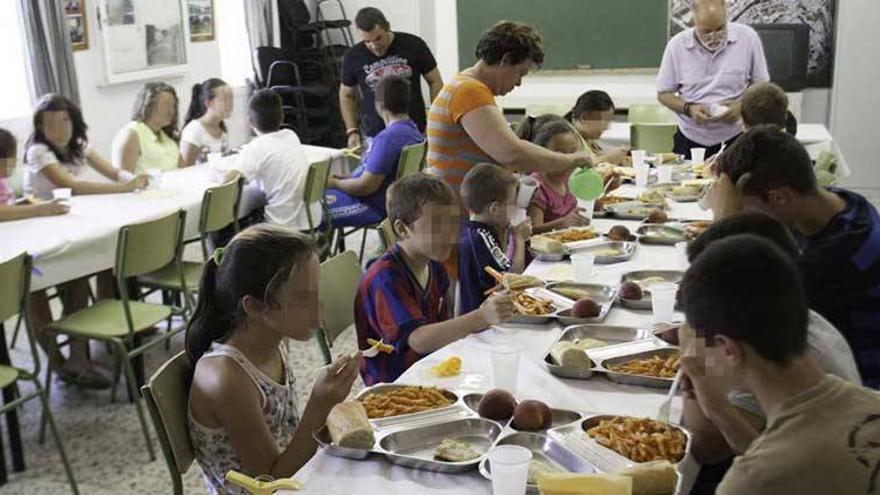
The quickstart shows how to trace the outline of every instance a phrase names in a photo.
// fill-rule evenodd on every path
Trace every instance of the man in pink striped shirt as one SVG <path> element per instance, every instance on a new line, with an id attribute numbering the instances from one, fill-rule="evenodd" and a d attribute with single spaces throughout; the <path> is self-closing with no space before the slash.
<path id="1" fill-rule="evenodd" d="M 727 22 L 725 0 L 696 0 L 694 10 L 694 27 L 676 35 L 667 43 L 657 79 L 658 101 L 678 114 L 679 128 L 675 136 L 675 152 L 689 156 L 691 147 L 707 148 L 706 157 L 715 154 L 725 142 L 734 140 L 743 130 L 740 120 L 740 104 L 743 93 L 752 84 L 770 79 L 760 38 L 752 28 L 742 24 Z"/>

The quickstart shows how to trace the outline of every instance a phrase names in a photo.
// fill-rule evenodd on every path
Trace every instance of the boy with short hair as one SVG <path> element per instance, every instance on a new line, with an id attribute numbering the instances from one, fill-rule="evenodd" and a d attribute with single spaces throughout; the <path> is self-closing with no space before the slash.
<path id="1" fill-rule="evenodd" d="M 448 258 L 455 247 L 459 228 L 459 208 L 454 192 L 441 180 L 423 173 L 417 173 L 395 182 L 389 190 L 387 203 L 388 217 L 397 236 L 398 242 L 371 265 L 360 281 L 354 309 L 359 349 L 370 348 L 367 339 L 381 340 L 393 347 L 391 353 L 380 353 L 374 358 L 362 358 L 361 373 L 366 385 L 394 381 L 414 363 L 426 355 L 468 335 L 509 319 L 514 314 L 510 295 L 496 295 L 488 299 L 484 305 L 462 316 L 450 319 L 452 312 L 452 302 L 448 297 L 450 283 L 442 263 Z"/>
<path id="2" fill-rule="evenodd" d="M 756 83 L 749 87 L 742 96 L 741 111 L 744 127 L 747 129 L 761 125 L 772 125 L 793 135 L 797 135 L 797 122 L 793 114 L 788 110 L 789 102 L 787 95 L 783 89 L 774 83 L 765 81 Z"/>
<path id="3" fill-rule="evenodd" d="M 768 418 L 766 428 L 733 463 L 717 490 L 718 495 L 745 494 L 840 494 L 871 493 L 877 486 L 876 438 L 880 438 L 880 395 L 831 375 L 824 375 L 808 352 L 807 337 L 808 314 L 807 299 L 797 267 L 790 257 L 769 241 L 753 235 L 737 235 L 712 243 L 696 260 L 684 276 L 680 296 L 687 322 L 680 334 L 683 353 L 681 365 L 692 385 L 693 392 L 703 412 L 716 424 L 741 420 L 728 401 L 727 392 L 733 387 L 753 393 Z"/>
<path id="4" fill-rule="evenodd" d="M 792 228 L 801 252 L 799 263 L 804 280 L 810 307 L 827 319 L 845 336 L 853 351 L 864 385 L 875 389 L 880 388 L 880 292 L 880 217 L 876 208 L 863 197 L 853 192 L 838 188 L 822 188 L 818 186 L 809 154 L 795 137 L 768 126 L 760 126 L 745 133 L 722 154 L 715 166 L 719 176 L 709 193 L 707 201 L 718 219 L 745 209 L 759 210 L 769 214 Z"/>
<path id="5" fill-rule="evenodd" d="M 255 183 L 266 194 L 265 218 L 268 222 L 305 232 L 310 228 L 305 208 L 309 208 L 316 228 L 320 223 L 322 215 L 320 203 L 306 205 L 303 200 L 304 190 L 310 163 L 303 146 L 295 132 L 281 128 L 284 120 L 281 97 L 271 89 L 262 89 L 255 92 L 248 102 L 248 121 L 258 136 L 246 144 L 235 160 L 234 169 L 227 176 L 227 182 L 242 174 L 250 182 Z"/>
<path id="6" fill-rule="evenodd" d="M 511 216 L 515 208 L 518 181 L 514 175 L 502 167 L 493 164 L 483 163 L 475 166 L 464 177 L 461 187 L 462 202 L 470 214 L 469 220 L 463 225 L 458 251 L 459 257 L 458 271 L 460 286 L 460 313 L 466 313 L 479 307 L 485 299 L 486 292 L 498 283 L 485 269 L 489 267 L 499 272 L 522 273 L 525 267 L 525 242 L 531 234 L 531 222 L 527 219 L 515 226 L 511 226 Z M 505 236 L 512 229 L 512 243 L 508 246 Z"/>

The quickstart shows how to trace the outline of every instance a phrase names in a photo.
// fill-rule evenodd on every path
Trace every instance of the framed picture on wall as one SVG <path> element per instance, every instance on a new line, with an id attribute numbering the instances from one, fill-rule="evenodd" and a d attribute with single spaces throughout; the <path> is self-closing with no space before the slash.
<path id="1" fill-rule="evenodd" d="M 72 45 L 73 51 L 87 50 L 89 46 L 87 22 L 86 17 L 85 0 L 63 0 L 64 4 L 65 21 Z"/>
<path id="2" fill-rule="evenodd" d="M 194 42 L 209 41 L 214 40 L 214 9 L 213 0 L 187 0 L 190 34 L 190 41 Z"/>

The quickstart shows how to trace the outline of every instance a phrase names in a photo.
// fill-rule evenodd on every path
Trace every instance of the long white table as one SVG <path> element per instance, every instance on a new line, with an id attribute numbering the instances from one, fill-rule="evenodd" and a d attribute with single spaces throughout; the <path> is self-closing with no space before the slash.
<path id="1" fill-rule="evenodd" d="M 825 126 L 821 124 L 798 124 L 797 138 L 804 146 L 825 145 L 830 149 L 833 141 L 833 137 Z M 604 131 L 601 140 L 613 145 L 621 146 L 630 144 L 630 124 L 626 122 L 612 122 L 608 130 Z"/>
<path id="2" fill-rule="evenodd" d="M 163 216 L 179 209 L 185 210 L 187 214 L 185 236 L 189 238 L 198 235 L 198 219 L 203 193 L 207 188 L 217 185 L 218 175 L 204 164 L 163 173 L 159 187 L 139 192 L 121 194 L 73 196 L 70 211 L 67 215 L 34 218 L 0 223 L 0 260 L 6 260 L 26 251 L 35 257 L 37 271 L 32 279 L 32 290 L 38 290 L 111 268 L 114 262 L 116 238 L 119 228 L 127 224 L 145 221 Z M 311 163 L 329 158 L 337 160 L 342 158 L 342 151 L 330 148 L 305 146 Z"/>
<path id="3" fill-rule="evenodd" d="M 664 390 L 616 384 L 603 378 L 584 380 L 561 379 L 550 374 L 543 364 L 544 354 L 563 329 L 560 325 L 554 323 L 546 325 L 500 325 L 458 341 L 424 358 L 408 370 L 398 381 L 402 383 L 439 386 L 452 389 L 483 391 L 492 388 L 491 356 L 490 351 L 493 343 L 504 340 L 513 340 L 525 348 L 521 361 L 517 397 L 521 399 L 539 399 L 554 407 L 591 412 L 645 416 L 654 417 L 665 396 Z M 357 461 L 333 457 L 320 451 L 294 477 L 305 484 L 304 493 L 412 494 L 456 493 L 491 494 L 491 484 L 476 472 L 459 475 L 443 475 L 395 466 L 380 458 L 363 461 Z M 592 278 L 598 283 L 618 285 L 622 273 L 640 269 L 683 269 L 683 262 L 674 247 L 640 245 L 633 258 L 627 262 L 610 265 L 597 265 Z M 605 324 L 650 328 L 651 312 L 638 312 L 615 306 L 605 320 Z M 534 261 L 525 272 L 549 280 L 569 280 L 573 277 L 569 262 L 550 263 Z M 428 371 L 431 366 L 452 355 L 462 358 L 463 373 L 459 377 L 444 379 L 436 378 Z M 707 220 L 711 216 L 693 203 L 672 203 L 671 217 L 681 219 Z M 620 223 L 634 231 L 639 222 L 598 219 L 593 222 L 602 232 Z M 684 486 L 689 487 L 695 477 L 698 465 L 688 456 L 684 470 Z M 673 403 L 672 418 L 679 418 L 681 409 L 680 399 Z M 633 186 L 625 186 L 620 194 L 633 196 Z"/>

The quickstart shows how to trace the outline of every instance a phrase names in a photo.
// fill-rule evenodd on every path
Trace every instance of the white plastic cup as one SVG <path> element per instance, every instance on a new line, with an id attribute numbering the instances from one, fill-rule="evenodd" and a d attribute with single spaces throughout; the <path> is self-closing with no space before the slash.
<path id="1" fill-rule="evenodd" d="M 705 159 L 706 149 L 704 148 L 690 148 L 691 156 L 691 164 L 699 164 L 704 163 Z"/>
<path id="2" fill-rule="evenodd" d="M 644 164 L 647 153 L 645 150 L 632 150 L 631 153 L 632 163 L 634 167 L 641 164 Z"/>
<path id="3" fill-rule="evenodd" d="M 214 168 L 218 168 L 223 156 L 221 152 L 211 152 L 207 154 L 207 159 L 209 167 Z"/>
<path id="4" fill-rule="evenodd" d="M 54 200 L 70 201 L 72 197 L 72 188 L 56 188 L 52 190 L 52 195 Z"/>
<path id="5" fill-rule="evenodd" d="M 686 270 L 689 266 L 689 262 L 687 252 L 688 242 L 684 241 L 675 244 L 675 247 L 678 259 L 678 262 L 681 269 Z"/>
<path id="6" fill-rule="evenodd" d="M 493 448 L 487 453 L 491 472 L 493 495 L 522 495 L 526 492 L 529 468 L 533 456 L 531 450 L 518 445 L 501 445 Z"/>
<path id="7" fill-rule="evenodd" d="M 659 165 L 658 168 L 658 183 L 670 183 L 674 181 L 672 179 L 674 167 L 670 165 Z"/>
<path id="8" fill-rule="evenodd" d="M 674 310 L 678 288 L 678 284 L 669 282 L 661 282 L 650 285 L 649 289 L 651 293 L 653 317 L 653 323 L 669 323 L 673 321 L 674 317 Z"/>
<path id="9" fill-rule="evenodd" d="M 149 182 L 149 186 L 154 188 L 158 188 L 161 182 L 162 177 L 163 173 L 162 170 L 148 170 Z"/>
<path id="10" fill-rule="evenodd" d="M 648 184 L 650 167 L 647 163 L 643 163 L 639 164 L 634 164 L 633 169 L 634 167 L 636 187 L 641 188 L 646 188 Z"/>
<path id="11" fill-rule="evenodd" d="M 592 221 L 594 214 L 595 200 L 584 200 L 578 199 L 578 208 L 582 210 L 579 212 L 580 216 L 581 216 L 587 219 L 592 223 Z"/>
<path id="12" fill-rule="evenodd" d="M 523 222 L 527 217 L 527 212 L 525 208 L 519 207 L 515 207 L 510 215 L 509 222 L 511 225 L 515 226 Z"/>
<path id="13" fill-rule="evenodd" d="M 501 342 L 492 346 L 492 356 L 493 378 L 494 386 L 514 394 L 517 388 L 519 369 L 519 363 L 523 348 L 519 345 L 513 342 Z"/>
<path id="14" fill-rule="evenodd" d="M 519 181 L 519 185 L 516 202 L 516 206 L 520 208 L 527 208 L 535 191 L 538 187 L 538 183 L 534 178 L 527 176 L 522 176 Z"/>
<path id="15" fill-rule="evenodd" d="M 595 253 L 574 253 L 570 256 L 575 283 L 589 283 L 593 273 L 593 269 L 595 261 Z"/>

